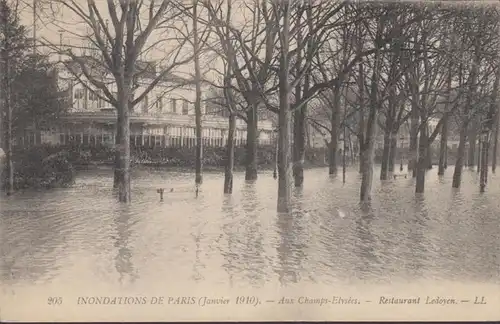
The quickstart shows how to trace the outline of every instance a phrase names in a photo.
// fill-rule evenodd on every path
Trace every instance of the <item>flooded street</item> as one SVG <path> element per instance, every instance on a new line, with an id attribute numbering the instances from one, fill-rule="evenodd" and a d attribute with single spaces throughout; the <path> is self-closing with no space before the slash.
<path id="1" fill-rule="evenodd" d="M 195 198 L 192 174 L 167 172 L 163 170 L 135 170 L 133 182 L 133 203 L 127 206 L 117 203 L 112 191 L 112 171 L 107 169 L 80 172 L 73 188 L 39 192 L 27 191 L 1 199 L 1 280 L 8 288 L 25 287 L 36 290 L 37 285 L 63 283 L 78 280 L 81 285 L 100 283 L 118 288 L 152 286 L 156 283 L 204 283 L 214 287 L 255 287 L 311 284 L 354 284 L 358 282 L 391 283 L 418 280 L 444 280 L 500 284 L 500 250 L 500 185 L 497 177 L 491 175 L 487 194 L 478 194 L 476 172 L 465 171 L 463 188 L 455 193 L 450 186 L 452 170 L 448 171 L 443 179 L 437 178 L 435 169 L 429 172 L 424 198 L 415 198 L 413 180 L 401 178 L 382 183 L 375 178 L 372 210 L 361 210 L 358 204 L 359 174 L 354 170 L 347 173 L 347 182 L 343 187 L 341 178 L 329 179 L 325 168 L 306 171 L 305 188 L 294 191 L 294 211 L 292 215 L 279 215 L 275 212 L 276 182 L 269 173 L 263 173 L 255 184 L 245 183 L 243 174 L 236 174 L 234 195 L 230 197 L 222 194 L 223 179 L 221 174 L 206 173 L 199 197 Z M 160 202 L 156 188 L 166 188 L 164 201 Z"/>

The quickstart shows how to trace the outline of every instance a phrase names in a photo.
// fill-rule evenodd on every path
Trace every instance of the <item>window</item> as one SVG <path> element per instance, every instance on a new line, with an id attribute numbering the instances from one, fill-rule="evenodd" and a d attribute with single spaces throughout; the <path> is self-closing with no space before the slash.
<path id="1" fill-rule="evenodd" d="M 102 108 L 106 105 L 106 101 L 104 99 L 97 97 L 98 104 L 97 105 L 98 108 Z M 101 91 L 100 89 L 99 94 L 102 96 L 100 97 L 104 97 L 102 89 Z"/>
<path id="2" fill-rule="evenodd" d="M 157 96 L 156 105 L 157 110 L 160 112 L 162 112 L 163 106 L 163 100 L 162 96 Z"/>
<path id="3" fill-rule="evenodd" d="M 75 93 L 74 98 L 77 99 L 83 99 L 84 97 L 84 90 L 83 88 L 79 88 L 75 90 Z"/>
<path id="4" fill-rule="evenodd" d="M 177 99 L 171 99 L 171 112 L 175 113 L 177 112 L 176 105 Z"/>
<path id="5" fill-rule="evenodd" d="M 143 98 L 143 102 L 142 111 L 143 113 L 147 113 L 149 109 L 148 95 L 147 97 L 147 95 Z"/>
<path id="6" fill-rule="evenodd" d="M 183 102 L 182 110 L 182 114 L 184 115 L 188 115 L 189 109 L 188 102 L 189 101 L 185 100 Z"/>
<path id="7" fill-rule="evenodd" d="M 90 91 L 89 94 L 89 100 L 94 101 L 98 101 L 98 99 L 99 99 L 97 95 L 94 91 Z"/>

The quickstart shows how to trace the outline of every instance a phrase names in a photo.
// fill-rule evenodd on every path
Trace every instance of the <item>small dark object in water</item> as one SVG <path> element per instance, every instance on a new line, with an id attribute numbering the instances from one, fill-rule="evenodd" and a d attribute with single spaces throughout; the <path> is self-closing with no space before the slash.
<path id="1" fill-rule="evenodd" d="M 399 177 L 404 176 L 405 180 L 407 178 L 407 174 L 406 173 L 404 174 L 393 174 L 393 178 L 396 179 L 398 178 L 396 177 Z"/>
<path id="2" fill-rule="evenodd" d="M 171 187 L 170 192 L 173 192 L 174 190 L 174 188 L 172 188 Z"/>
<path id="3" fill-rule="evenodd" d="M 157 193 L 161 194 L 160 195 L 160 201 L 163 201 L 163 196 L 164 190 L 163 188 L 159 188 L 158 190 L 157 188 Z"/>
<path id="4" fill-rule="evenodd" d="M 196 194 L 196 199 L 198 197 L 199 193 L 199 188 L 197 184 L 195 192 Z"/>
<path id="5" fill-rule="evenodd" d="M 273 172 L 273 178 L 276 179 L 277 179 L 277 172 L 275 169 Z"/>

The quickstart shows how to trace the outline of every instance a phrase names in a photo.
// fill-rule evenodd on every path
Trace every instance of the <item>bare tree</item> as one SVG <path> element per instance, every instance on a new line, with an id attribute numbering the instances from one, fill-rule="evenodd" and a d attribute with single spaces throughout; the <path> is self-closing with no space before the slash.
<path id="1" fill-rule="evenodd" d="M 232 77 L 236 82 L 236 86 L 232 87 L 241 94 L 248 104 L 244 118 L 247 124 L 246 153 L 246 165 L 245 180 L 257 180 L 258 122 L 260 108 L 264 105 L 262 96 L 267 94 L 266 86 L 273 74 L 271 67 L 276 61 L 275 54 L 277 39 L 277 33 L 273 28 L 274 21 L 271 10 L 267 1 L 252 0 L 243 2 L 240 8 L 242 16 L 250 15 L 250 21 L 244 20 L 241 26 L 235 27 L 232 19 L 225 19 L 222 2 L 210 1 L 202 1 L 208 11 L 209 18 L 207 23 L 211 24 L 214 28 L 222 47 L 222 54 L 231 66 Z M 277 90 L 271 88 L 271 93 Z"/>
<path id="2" fill-rule="evenodd" d="M 364 141 L 359 145 L 363 147 L 363 158 L 360 162 L 362 165 L 362 178 L 360 190 L 360 201 L 365 203 L 371 201 L 371 192 L 373 177 L 373 164 L 374 146 L 378 115 L 380 109 L 379 90 L 379 85 L 382 59 L 382 55 L 380 47 L 375 45 L 383 41 L 383 36 L 386 31 L 388 18 L 393 16 L 390 8 L 386 8 L 383 6 L 372 8 L 382 13 L 379 17 L 375 19 L 375 31 L 373 40 L 376 50 L 374 54 L 373 64 L 369 94 L 369 104 L 368 117 L 366 123 L 366 128 L 364 132 Z"/>
<path id="3" fill-rule="evenodd" d="M 13 126 L 14 120 L 13 113 L 12 90 L 12 81 L 16 71 L 14 69 L 19 66 L 24 52 L 27 48 L 24 27 L 20 24 L 19 17 L 19 9 L 20 1 L 15 1 L 10 3 L 6 0 L 2 0 L 0 3 L 0 67 L 1 74 L 0 81 L 0 102 L 1 106 L 0 115 L 0 135 L 1 145 L 5 150 L 7 180 L 6 187 L 6 194 L 9 195 L 14 192 L 14 178 L 13 147 Z"/>
<path id="4" fill-rule="evenodd" d="M 112 104 L 117 112 L 117 131 L 116 135 L 117 153 L 115 168 L 115 177 L 119 192 L 119 201 L 130 202 L 130 111 L 147 96 L 152 89 L 165 80 L 178 66 L 188 63 L 193 59 L 194 53 L 185 54 L 184 47 L 191 36 L 177 26 L 184 12 L 175 1 L 163 0 L 159 2 L 151 1 L 147 5 L 142 1 L 121 1 L 118 6 L 111 0 L 107 0 L 107 10 L 99 7 L 100 3 L 94 0 L 87 0 L 85 6 L 78 1 L 73 0 L 69 1 L 57 0 L 57 3 L 77 17 L 91 30 L 90 35 L 78 35 L 83 39 L 87 39 L 100 53 L 99 57 L 84 56 L 71 46 L 67 46 L 63 49 L 46 41 L 45 43 L 70 58 L 66 63 L 73 75 L 98 97 Z M 138 64 L 139 57 L 151 51 L 166 48 L 171 50 L 162 52 L 162 59 L 157 63 L 159 72 L 140 93 L 136 93 L 140 86 L 138 82 L 145 72 Z M 111 89 L 112 84 L 116 85 L 116 95 Z M 108 16 L 111 21 L 111 26 L 107 22 Z M 153 33 L 159 38 L 150 37 Z"/>
<path id="5" fill-rule="evenodd" d="M 470 131 L 471 125 L 485 112 L 484 107 L 491 107 L 484 98 L 491 97 L 484 94 L 490 87 L 490 83 L 486 82 L 492 74 L 491 66 L 488 69 L 487 59 L 492 56 L 490 51 L 495 52 L 494 57 L 496 57 L 497 47 L 495 38 L 499 36 L 491 32 L 496 30 L 497 18 L 494 11 L 491 11 L 492 7 L 486 7 L 482 6 L 477 8 L 471 5 L 464 9 L 461 13 L 464 18 L 460 22 L 460 33 L 462 44 L 462 51 L 459 52 L 462 57 L 460 61 L 464 70 L 470 71 L 464 85 L 464 94 L 465 98 L 460 110 L 460 138 L 452 185 L 453 188 L 458 188 L 461 183 L 461 177 L 465 154 L 465 144 Z M 464 74 L 461 69 L 458 74 Z M 483 91 L 483 95 L 479 94 Z"/>
<path id="6" fill-rule="evenodd" d="M 201 88 L 201 84 L 200 53 L 200 37 L 198 27 L 198 0 L 192 0 L 193 16 L 193 48 L 194 56 L 195 78 L 196 95 L 195 102 L 195 106 L 196 140 L 197 138 L 196 146 L 195 169 L 195 182 L 197 186 L 203 182 L 202 173 L 203 144 L 202 143 L 202 118 L 201 99 L 202 95 Z"/>

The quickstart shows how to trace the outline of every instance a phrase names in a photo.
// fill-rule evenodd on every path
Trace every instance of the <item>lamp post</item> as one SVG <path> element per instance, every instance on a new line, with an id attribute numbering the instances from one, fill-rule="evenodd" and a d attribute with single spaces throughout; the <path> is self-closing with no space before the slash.
<path id="1" fill-rule="evenodd" d="M 403 170 L 403 150 L 404 136 L 402 133 L 400 137 L 401 143 L 401 148 L 400 155 L 401 159 L 400 164 L 400 172 L 404 171 Z"/>

